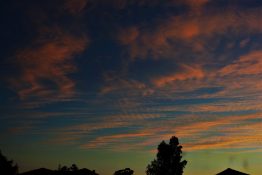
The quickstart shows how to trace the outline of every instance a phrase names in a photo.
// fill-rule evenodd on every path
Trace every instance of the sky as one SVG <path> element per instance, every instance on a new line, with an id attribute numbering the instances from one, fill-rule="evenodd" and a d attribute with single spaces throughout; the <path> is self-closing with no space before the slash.
<path id="1" fill-rule="evenodd" d="M 0 36 L 0 148 L 4 155 L 18 163 L 21 172 L 42 167 L 57 169 L 59 164 L 69 166 L 75 162 L 80 168 L 94 169 L 102 175 L 111 175 L 114 171 L 129 167 L 138 175 L 145 174 L 146 166 L 155 158 L 158 144 L 163 140 L 168 141 L 171 136 L 177 136 L 183 148 L 183 159 L 188 161 L 184 171 L 185 175 L 206 175 L 215 174 L 229 167 L 241 171 L 254 175 L 262 174 L 262 148 L 262 0 L 75 0 L 47 0 L 43 1 L 27 0 L 19 1 L 0 1 L 1 24 Z"/>

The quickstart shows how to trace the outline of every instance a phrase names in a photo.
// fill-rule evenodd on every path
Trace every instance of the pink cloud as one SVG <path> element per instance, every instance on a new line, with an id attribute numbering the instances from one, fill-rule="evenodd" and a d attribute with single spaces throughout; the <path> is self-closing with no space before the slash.
<path id="1" fill-rule="evenodd" d="M 249 75 L 257 75 L 262 74 L 262 69 L 261 71 L 262 63 L 262 51 L 253 51 L 249 53 L 240 57 L 239 59 L 233 62 L 233 63 L 226 66 L 220 70 L 220 74 L 223 76 L 230 75 L 230 76 Z"/>
<path id="2" fill-rule="evenodd" d="M 53 37 L 51 38 L 38 40 L 34 46 L 26 48 L 20 51 L 16 55 L 16 61 L 21 71 L 19 77 L 9 80 L 21 99 L 25 99 L 29 96 L 40 96 L 44 97 L 56 94 L 59 96 L 70 96 L 74 93 L 75 81 L 68 77 L 68 74 L 75 72 L 77 68 L 76 67 L 73 62 L 73 59 L 76 54 L 82 53 L 85 49 L 88 41 L 86 37 L 78 37 L 68 34 L 56 29 L 55 31 L 50 31 Z"/>
<path id="3" fill-rule="evenodd" d="M 260 8 L 243 11 L 236 11 L 232 9 L 227 9 L 221 12 L 213 11 L 208 14 L 198 13 L 195 14 L 189 13 L 176 16 L 172 16 L 166 19 L 160 20 L 153 26 L 140 28 L 132 26 L 133 27 L 128 28 L 117 36 L 117 38 L 124 38 L 119 40 L 121 44 L 128 45 L 129 54 L 132 59 L 141 58 L 145 58 L 148 56 L 155 59 L 176 52 L 181 52 L 181 47 L 178 51 L 171 41 L 175 41 L 181 43 L 188 44 L 192 50 L 198 48 L 198 50 L 203 50 L 202 46 L 208 39 L 218 35 L 226 35 L 232 32 L 242 34 L 261 33 L 262 29 L 262 25 L 260 17 L 262 13 Z M 190 0 L 185 3 L 198 4 L 207 3 L 207 1 L 192 1 Z"/>
<path id="4" fill-rule="evenodd" d="M 97 138 L 85 144 L 81 145 L 81 147 L 86 149 L 95 148 L 99 148 L 105 146 L 111 145 L 115 143 L 119 143 L 119 140 L 124 140 L 126 143 L 128 140 L 135 139 L 143 137 L 146 137 L 151 135 L 151 133 L 124 133 L 122 134 L 118 134 L 106 136 L 97 137 Z M 127 146 L 126 149 L 130 149 L 130 144 L 128 148 Z"/>
<path id="5" fill-rule="evenodd" d="M 153 84 L 157 86 L 157 87 L 161 87 L 169 83 L 176 81 L 183 81 L 193 79 L 200 79 L 204 77 L 205 75 L 204 70 L 202 69 L 198 66 L 194 66 L 184 65 L 185 64 L 181 65 L 181 71 L 170 75 L 157 77 L 152 80 Z"/>
<path id="6" fill-rule="evenodd" d="M 126 93 L 141 93 L 144 95 L 146 95 L 152 93 L 150 88 L 148 88 L 146 84 L 142 82 L 135 80 L 130 79 L 126 79 L 116 76 L 107 74 L 106 76 L 105 74 L 105 82 L 104 86 L 102 86 L 100 90 L 100 94 L 107 94 L 113 92 L 117 92 L 122 90 L 126 90 Z"/>

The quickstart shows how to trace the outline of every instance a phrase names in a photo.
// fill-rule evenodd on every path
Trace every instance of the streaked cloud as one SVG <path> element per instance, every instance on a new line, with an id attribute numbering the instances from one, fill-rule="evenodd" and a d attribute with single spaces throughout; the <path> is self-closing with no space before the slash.
<path id="1" fill-rule="evenodd" d="M 148 155 L 154 153 L 159 142 L 174 135 L 178 136 L 185 151 L 194 154 L 199 151 L 244 152 L 261 152 L 262 95 L 262 50 L 261 43 L 262 21 L 261 5 L 254 4 L 250 1 L 233 2 L 206 0 L 173 0 L 169 1 L 153 0 L 111 0 L 65 0 L 57 2 L 49 1 L 45 3 L 21 3 L 35 10 L 29 15 L 34 24 L 27 25 L 9 40 L 14 41 L 26 32 L 31 34 L 28 41 L 14 44 L 15 49 L 11 48 L 14 58 L 9 60 L 0 67 L 8 66 L 2 72 L 8 75 L 9 86 L 14 91 L 1 87 L 1 116 L 2 136 L 12 136 L 10 143 L 19 142 L 22 137 L 29 138 L 27 145 L 39 145 L 46 147 L 73 148 L 77 151 L 94 152 L 98 151 L 140 151 Z M 28 19 L 27 13 L 24 18 Z M 8 65 L 10 60 L 12 65 Z"/>
<path id="2" fill-rule="evenodd" d="M 181 47 L 178 47 L 179 44 L 183 44 L 188 47 L 191 51 L 207 51 L 203 44 L 210 41 L 207 39 L 221 35 L 227 35 L 228 33 L 241 34 L 261 33 L 262 29 L 260 16 L 262 16 L 260 7 L 247 10 L 239 11 L 229 8 L 224 10 L 223 13 L 215 11 L 213 12 L 208 12 L 208 15 L 203 13 L 195 14 L 188 13 L 179 15 L 175 15 L 156 23 L 155 25 L 141 28 L 139 26 L 135 28 L 133 27 L 126 29 L 126 36 L 123 36 L 122 32 L 118 38 L 123 38 L 119 41 L 123 44 L 127 44 L 127 42 L 122 43 L 124 39 L 130 38 L 135 35 L 135 39 L 129 40 L 129 53 L 131 58 L 144 58 L 148 57 L 153 58 L 157 58 L 171 56 L 173 52 L 181 52 Z M 195 4 L 191 0 L 188 4 Z M 140 31 L 133 32 L 138 29 Z"/>
<path id="3" fill-rule="evenodd" d="M 136 140 L 137 138 L 150 136 L 152 134 L 150 133 L 127 133 L 123 134 L 119 134 L 106 136 L 99 137 L 94 140 L 93 140 L 86 144 L 81 145 L 81 148 L 88 149 L 97 148 L 110 144 L 110 145 L 115 143 L 118 144 L 120 140 L 123 140 L 124 144 L 131 140 Z M 124 147 L 124 149 L 128 150 L 131 147 Z M 122 145 L 121 147 L 123 148 Z"/>
<path id="4" fill-rule="evenodd" d="M 20 75 L 16 78 L 12 78 L 10 81 L 13 87 L 17 92 L 21 99 L 25 99 L 31 96 L 36 96 L 45 97 L 55 95 L 58 97 L 63 97 L 72 96 L 74 92 L 75 85 L 75 81 L 71 79 L 68 75 L 76 71 L 77 69 L 73 61 L 74 56 L 78 54 L 83 52 L 87 46 L 88 40 L 85 36 L 75 36 L 65 32 L 58 28 L 53 29 L 48 29 L 47 33 L 40 34 L 45 37 L 41 37 L 31 46 L 23 49 L 16 54 L 16 61 L 19 66 L 20 71 Z"/>
<path id="5" fill-rule="evenodd" d="M 260 50 L 256 51 L 253 51 L 247 54 L 242 56 L 237 60 L 233 62 L 233 63 L 226 66 L 221 70 L 220 69 L 220 73 L 222 76 L 226 76 L 228 75 L 232 76 L 251 75 L 258 75 L 262 73 L 261 67 L 262 65 L 262 59 L 261 61 L 262 55 L 262 51 Z"/>
<path id="6" fill-rule="evenodd" d="M 106 86 L 102 87 L 101 91 L 99 91 L 103 94 L 105 94 L 113 91 L 117 91 L 121 89 L 121 90 L 124 89 L 145 89 L 146 85 L 144 83 L 136 81 L 137 80 L 132 80 L 118 79 L 120 80 L 112 81 L 107 83 Z"/>
<path id="7" fill-rule="evenodd" d="M 204 77 L 205 75 L 204 71 L 199 66 L 195 65 L 191 66 L 185 65 L 181 65 L 181 72 L 178 72 L 172 75 L 169 75 L 161 77 L 155 78 L 152 80 L 153 84 L 154 84 L 159 87 L 163 86 L 171 82 L 178 81 L 183 81 L 193 79 L 200 79 Z"/>

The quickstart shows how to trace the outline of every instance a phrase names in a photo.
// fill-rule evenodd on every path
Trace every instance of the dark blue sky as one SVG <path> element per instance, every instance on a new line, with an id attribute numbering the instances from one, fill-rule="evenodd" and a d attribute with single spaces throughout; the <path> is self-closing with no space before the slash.
<path id="1" fill-rule="evenodd" d="M 177 0 L 162 1 L 158 0 L 54 0 L 40 1 L 26 0 L 1 2 L 0 7 L 1 18 L 0 39 L 1 44 L 0 51 L 0 149 L 19 163 L 22 171 L 42 166 L 56 168 L 59 163 L 64 164 L 76 163 L 81 166 L 96 170 L 102 174 L 112 174 L 115 170 L 127 167 L 134 169 L 137 174 L 144 174 L 146 165 L 153 159 L 157 145 L 161 140 L 167 140 L 173 135 L 179 137 L 186 153 L 185 157 L 189 161 L 184 174 L 207 174 L 219 172 L 228 167 L 238 169 L 255 175 L 262 171 L 259 165 L 261 161 L 261 138 L 262 46 L 262 2 L 258 0 Z M 207 163 L 200 160 L 204 157 L 213 161 Z M 41 159 L 34 157 L 38 155 Z"/>

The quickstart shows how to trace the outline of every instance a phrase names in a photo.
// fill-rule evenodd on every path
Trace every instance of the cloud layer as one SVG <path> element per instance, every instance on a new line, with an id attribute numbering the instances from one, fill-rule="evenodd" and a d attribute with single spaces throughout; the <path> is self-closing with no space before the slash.
<path id="1" fill-rule="evenodd" d="M 1 66 L 1 73 L 7 75 L 1 90 L 1 111 L 0 124 L 2 133 L 0 137 L 10 145 L 24 138 L 28 139 L 26 145 L 40 145 L 47 148 L 55 146 L 83 151 L 117 152 L 155 154 L 157 144 L 164 139 L 168 139 L 173 135 L 179 136 L 184 150 L 193 154 L 203 151 L 237 153 L 261 152 L 262 88 L 262 37 L 262 4 L 257 1 L 176 0 L 167 1 L 153 0 L 132 1 L 124 0 L 102 1 L 92 0 L 64 0 L 62 1 L 48 1 L 44 3 L 32 3 L 16 4 L 19 14 L 12 18 L 17 19 L 17 23 L 22 29 L 7 41 L 22 40 L 11 48 L 6 48 L 6 55 L 10 55 Z"/>
<path id="2" fill-rule="evenodd" d="M 70 35 L 65 33 L 59 29 L 54 30 L 56 31 L 48 31 L 46 35 L 50 36 L 51 38 L 40 39 L 33 46 L 24 49 L 17 53 L 16 59 L 21 71 L 19 76 L 11 80 L 11 81 L 15 88 L 18 92 L 19 97 L 23 99 L 29 96 L 33 95 L 40 96 L 44 97 L 49 96 L 49 97 L 55 94 L 62 97 L 71 96 L 74 92 L 75 83 L 74 80 L 68 77 L 69 74 L 75 72 L 77 68 L 76 67 L 73 62 L 73 59 L 76 54 L 79 54 L 84 51 L 87 45 L 87 39 L 84 37 L 79 37 Z"/>

